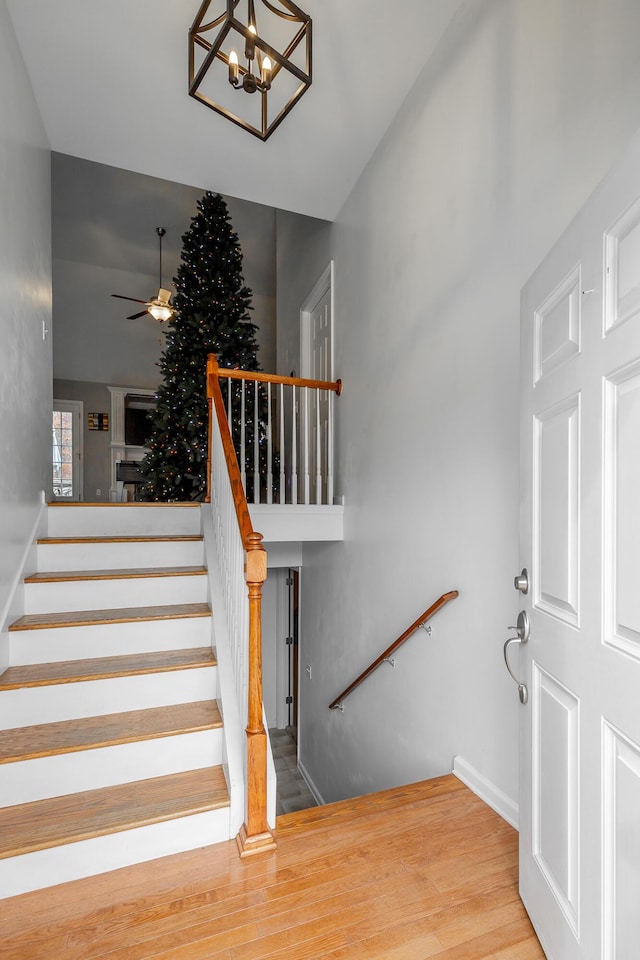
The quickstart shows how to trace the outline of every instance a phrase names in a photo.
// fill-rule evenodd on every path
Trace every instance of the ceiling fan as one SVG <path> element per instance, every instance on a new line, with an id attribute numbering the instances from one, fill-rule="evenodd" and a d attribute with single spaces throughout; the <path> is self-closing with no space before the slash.
<path id="1" fill-rule="evenodd" d="M 124 299 L 143 304 L 145 305 L 145 309 L 126 318 L 130 320 L 137 319 L 148 313 L 160 322 L 168 321 L 175 314 L 175 308 L 170 305 L 171 292 L 162 287 L 162 239 L 167 232 L 164 228 L 157 227 L 156 230 L 159 240 L 159 289 L 157 297 L 148 301 L 117 294 L 112 294 L 113 297 Z"/>

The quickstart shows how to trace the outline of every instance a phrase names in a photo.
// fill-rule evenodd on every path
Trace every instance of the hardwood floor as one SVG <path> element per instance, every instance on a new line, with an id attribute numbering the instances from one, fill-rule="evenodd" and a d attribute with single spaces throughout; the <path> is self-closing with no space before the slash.
<path id="1" fill-rule="evenodd" d="M 22 960 L 54 957 L 58 960 L 255 960 L 417 960 L 538 960 L 544 956 L 517 893 L 517 834 L 452 775 L 366 797 L 289 814 L 278 819 L 278 851 L 240 861 L 233 841 L 0 902 L 0 957 Z"/>

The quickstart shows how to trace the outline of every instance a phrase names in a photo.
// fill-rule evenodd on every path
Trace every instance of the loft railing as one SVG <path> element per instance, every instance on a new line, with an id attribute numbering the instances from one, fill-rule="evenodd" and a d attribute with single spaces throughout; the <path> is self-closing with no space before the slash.
<path id="1" fill-rule="evenodd" d="M 334 494 L 334 396 L 341 396 L 342 381 L 326 381 L 282 376 L 224 368 L 218 368 L 227 421 L 237 455 L 243 487 L 248 503 L 333 504 Z"/>
<path id="2" fill-rule="evenodd" d="M 237 839 L 241 857 L 276 847 L 267 822 L 267 737 L 263 722 L 261 645 L 261 605 L 262 587 L 267 575 L 266 553 L 262 544 L 262 535 L 253 530 L 218 378 L 218 368 L 215 356 L 209 355 L 207 366 L 207 396 L 209 412 L 209 437 L 207 502 L 212 502 L 216 546 L 223 578 L 223 590 L 228 623 L 237 697 L 240 711 L 246 722 L 247 743 L 245 773 L 246 797 L 244 822 Z"/>
<path id="3" fill-rule="evenodd" d="M 339 696 L 335 698 L 329 706 L 330 709 L 343 709 L 343 703 L 347 696 L 351 693 L 383 663 L 389 660 L 392 654 L 418 629 L 425 626 L 428 620 L 446 604 L 458 596 L 458 591 L 454 590 L 444 594 L 437 600 L 409 627 L 347 687 L 342 692 Z"/>

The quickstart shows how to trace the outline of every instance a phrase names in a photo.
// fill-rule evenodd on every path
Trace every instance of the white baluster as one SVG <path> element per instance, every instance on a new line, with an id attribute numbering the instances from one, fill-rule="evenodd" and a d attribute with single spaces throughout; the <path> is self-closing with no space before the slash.
<path id="1" fill-rule="evenodd" d="M 258 381 L 254 381 L 254 422 L 253 445 L 254 455 L 253 488 L 253 503 L 260 503 L 260 475 L 259 452 L 259 386 Z"/>
<path id="2" fill-rule="evenodd" d="M 322 441 L 320 415 L 320 391 L 316 389 L 316 481 L 316 504 L 322 504 Z"/>
<path id="3" fill-rule="evenodd" d="M 267 503 L 272 505 L 273 499 L 273 465 L 272 458 L 273 454 L 272 447 L 272 407 L 271 384 L 269 381 L 267 387 L 267 482 Z"/>
<path id="4" fill-rule="evenodd" d="M 304 387 L 304 412 L 303 445 L 303 488 L 304 494 L 303 501 L 306 506 L 310 501 L 309 497 L 310 493 L 309 486 L 309 389 Z"/>
<path id="5" fill-rule="evenodd" d="M 284 393 L 284 385 L 280 383 L 280 399 L 279 422 L 280 446 L 280 485 L 279 502 L 283 505 L 286 501 L 285 472 L 286 453 L 285 452 L 285 416 Z"/>
<path id="6" fill-rule="evenodd" d="M 297 477 L 297 412 L 296 389 L 295 384 L 292 387 L 292 419 L 291 442 L 291 504 L 297 504 L 298 500 Z"/>
<path id="7" fill-rule="evenodd" d="M 333 411 L 334 395 L 333 391 L 328 391 L 328 406 L 327 429 L 327 505 L 333 505 L 334 493 L 333 487 L 334 481 L 334 451 L 333 428 Z"/>
<path id="8" fill-rule="evenodd" d="M 246 443 L 245 398 L 245 381 L 241 380 L 241 407 L 240 430 L 240 468 L 242 485 L 246 495 L 246 466 L 245 447 Z"/>

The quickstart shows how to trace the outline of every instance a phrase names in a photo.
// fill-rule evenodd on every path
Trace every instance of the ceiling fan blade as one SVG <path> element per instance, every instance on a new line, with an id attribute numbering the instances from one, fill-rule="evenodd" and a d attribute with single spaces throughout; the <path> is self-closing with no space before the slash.
<path id="1" fill-rule="evenodd" d="M 134 298 L 122 295 L 115 294 L 111 294 L 112 297 L 129 300 L 133 302 L 142 303 L 146 304 L 148 301 L 136 298 Z"/>
<path id="2" fill-rule="evenodd" d="M 145 310 L 140 312 L 126 318 L 126 319 L 130 320 L 134 320 L 146 315 L 148 311 L 146 310 Z"/>

